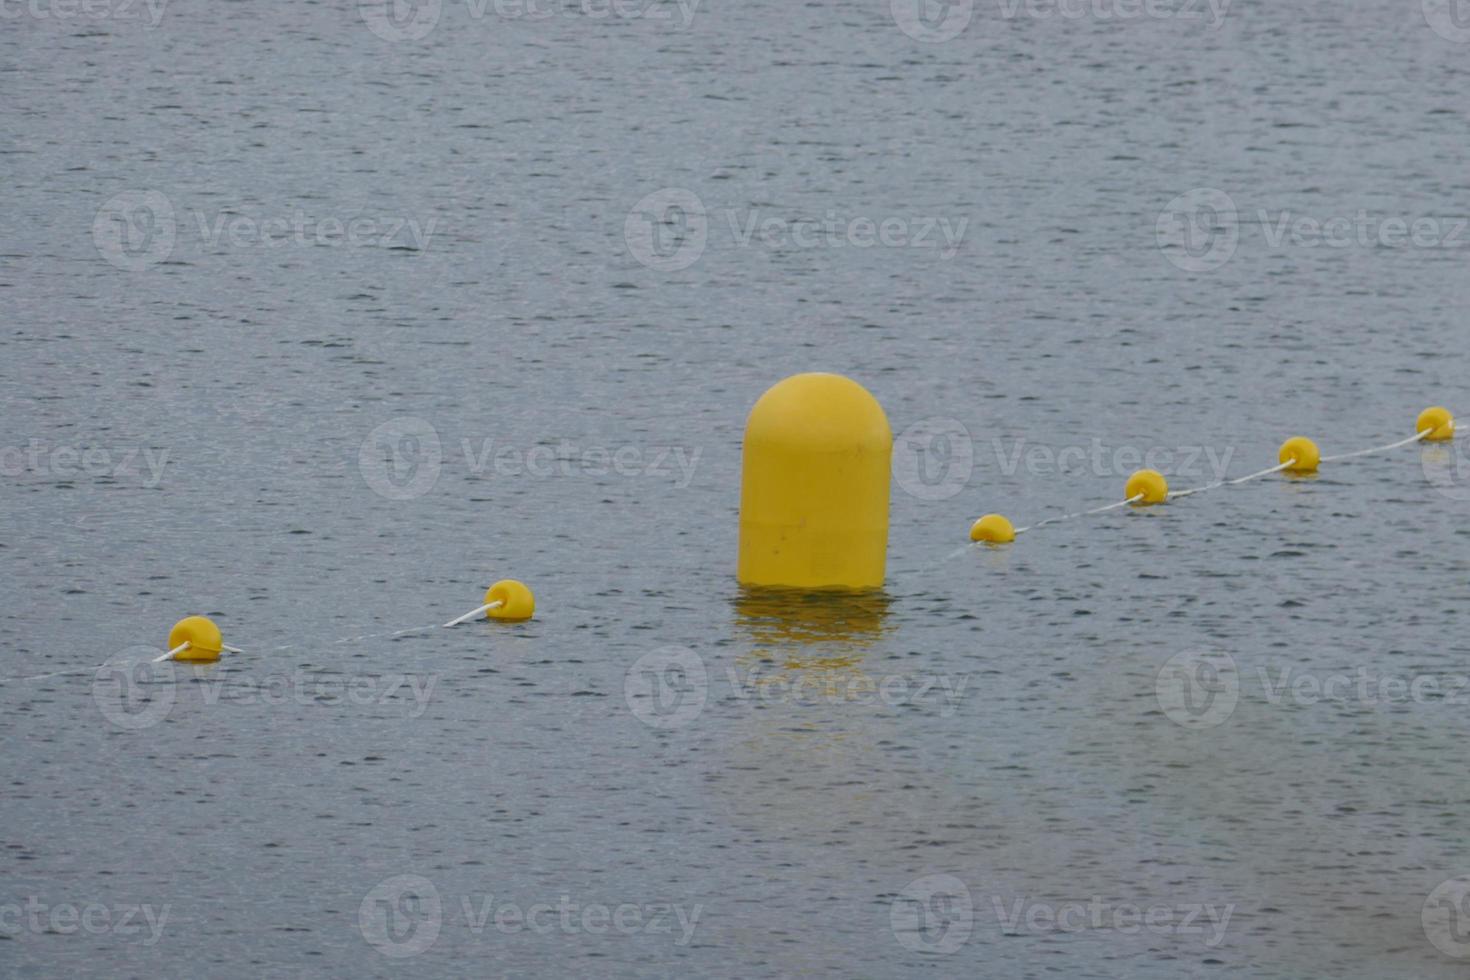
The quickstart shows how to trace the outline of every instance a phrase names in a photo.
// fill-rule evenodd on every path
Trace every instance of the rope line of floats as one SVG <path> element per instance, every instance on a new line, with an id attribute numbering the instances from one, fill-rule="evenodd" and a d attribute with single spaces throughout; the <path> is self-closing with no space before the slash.
<path id="1" fill-rule="evenodd" d="M 1049 517 L 1019 528 L 1003 515 L 989 512 L 975 521 L 969 531 L 970 543 L 953 554 L 957 555 L 978 545 L 997 546 L 1013 543 L 1017 536 L 1055 524 L 1112 511 L 1126 506 L 1149 507 L 1225 487 L 1236 486 L 1278 473 L 1309 474 L 1317 472 L 1320 465 L 1386 452 L 1416 443 L 1449 441 L 1454 438 L 1455 421 L 1448 409 L 1433 406 L 1419 415 L 1414 435 L 1387 445 L 1324 457 L 1315 441 L 1302 436 L 1294 436 L 1281 445 L 1278 464 L 1248 475 L 1181 490 L 1171 490 L 1163 473 L 1147 468 L 1131 474 L 1124 488 L 1125 499 L 1090 509 Z M 508 622 L 531 620 L 536 606 L 533 593 L 524 583 L 507 578 L 490 585 L 480 606 L 439 626 L 428 626 L 348 638 L 336 643 L 455 627 L 479 617 Z M 207 617 L 195 615 L 179 621 L 169 631 L 164 652 L 150 662 L 208 663 L 218 661 L 223 652 L 238 654 L 246 651 L 224 643 L 219 627 Z M 51 677 L 94 672 L 94 667 L 24 677 L 0 678 L 0 682 L 37 680 Z M 292 644 L 275 650 L 292 649 Z"/>
<path id="2" fill-rule="evenodd" d="M 1427 408 L 1418 418 L 1414 435 L 1390 444 L 1331 456 L 1323 457 L 1316 442 L 1302 435 L 1289 438 L 1279 449 L 1277 465 L 1239 478 L 1224 480 L 1185 490 L 1171 491 L 1163 474 L 1153 469 L 1139 470 L 1130 476 L 1125 486 L 1125 499 L 1099 507 L 1049 518 L 1018 528 L 1006 517 L 997 513 L 984 514 L 970 528 L 970 545 L 955 554 L 961 553 L 975 545 L 999 545 L 1013 543 L 1017 536 L 1053 524 L 1102 513 L 1130 505 L 1143 507 L 1156 505 L 1224 487 L 1235 486 L 1281 472 L 1303 475 L 1316 473 L 1321 465 L 1388 451 L 1424 441 L 1433 442 L 1448 441 L 1454 438 L 1455 423 L 1452 414 L 1444 407 Z"/>

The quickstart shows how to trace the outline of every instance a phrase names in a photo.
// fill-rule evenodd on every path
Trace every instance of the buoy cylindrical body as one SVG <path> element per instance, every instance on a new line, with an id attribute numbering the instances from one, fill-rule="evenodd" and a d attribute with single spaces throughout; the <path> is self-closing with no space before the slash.
<path id="1" fill-rule="evenodd" d="M 744 585 L 810 588 L 880 589 L 885 576 L 891 470 L 892 434 L 885 413 L 874 397 L 856 382 L 836 374 L 812 373 L 791 376 L 766 391 L 753 407 L 746 426 L 743 450 L 738 579 Z"/>

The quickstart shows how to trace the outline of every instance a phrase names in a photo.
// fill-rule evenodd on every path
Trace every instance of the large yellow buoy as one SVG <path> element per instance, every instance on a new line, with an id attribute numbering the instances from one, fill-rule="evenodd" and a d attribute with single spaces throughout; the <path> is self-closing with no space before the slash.
<path id="1" fill-rule="evenodd" d="M 754 405 L 746 425 L 743 451 L 738 580 L 745 586 L 875 589 L 884 585 L 893 435 L 882 407 L 863 386 L 841 375 L 809 372 L 789 377 L 768 389 Z"/>

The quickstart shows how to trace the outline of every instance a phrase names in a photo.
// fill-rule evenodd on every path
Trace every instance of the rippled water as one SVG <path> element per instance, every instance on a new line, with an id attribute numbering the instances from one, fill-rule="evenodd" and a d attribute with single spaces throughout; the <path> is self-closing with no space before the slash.
<path id="1" fill-rule="evenodd" d="M 1430 403 L 1465 409 L 1470 187 L 1465 178 L 1467 38 L 1450 7 L 1409 3 L 1159 3 L 1141 17 L 1126 3 L 556 4 L 442 2 L 386 11 L 337 2 L 270 5 L 39 0 L 0 7 L 3 160 L 0 666 L 0 973 L 19 976 L 630 975 L 1452 977 L 1465 971 L 1465 774 L 1469 469 L 1455 445 L 1422 446 L 1033 532 L 1006 550 L 956 552 L 972 519 L 994 509 L 1021 523 L 1112 500 L 1146 459 L 1184 488 L 1270 466 L 1287 435 L 1314 435 L 1328 454 L 1394 442 Z M 899 437 L 886 594 L 845 604 L 741 594 L 734 583 L 741 425 L 766 386 L 801 370 L 839 370 L 876 394 Z M 211 667 L 142 668 L 177 618 L 209 614 L 244 652 Z M 435 630 L 507 576 L 536 589 L 536 620 Z"/>

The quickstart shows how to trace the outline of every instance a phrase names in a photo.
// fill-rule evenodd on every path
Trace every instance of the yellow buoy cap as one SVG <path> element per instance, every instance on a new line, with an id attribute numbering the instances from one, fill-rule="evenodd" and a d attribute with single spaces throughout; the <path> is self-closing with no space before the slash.
<path id="1" fill-rule="evenodd" d="M 1448 441 L 1454 438 L 1454 419 L 1452 415 L 1446 408 L 1436 406 L 1425 409 L 1419 416 L 1416 425 L 1416 433 L 1428 430 L 1430 434 L 1426 436 L 1424 441 Z"/>
<path id="2" fill-rule="evenodd" d="M 1135 504 L 1149 505 L 1162 503 L 1167 500 L 1169 490 L 1166 478 L 1156 470 L 1146 469 L 1135 472 L 1128 480 L 1125 489 L 1125 498 L 1130 500 L 1141 495 L 1141 500 L 1135 501 Z"/>
<path id="3" fill-rule="evenodd" d="M 1287 468 L 1287 472 L 1298 473 L 1312 473 L 1318 470 L 1321 459 L 1320 450 L 1316 443 L 1305 437 L 1298 436 L 1288 439 L 1280 449 L 1277 462 L 1284 464 L 1291 463 Z"/>
<path id="4" fill-rule="evenodd" d="M 214 622 L 204 616 L 190 616 L 176 623 L 168 634 L 167 649 L 173 650 L 187 641 L 190 646 L 174 656 L 175 661 L 209 662 L 218 661 L 223 644 L 221 632 Z"/>
<path id="5" fill-rule="evenodd" d="M 485 597 L 485 604 L 498 602 L 502 604 L 486 611 L 487 618 L 506 621 L 520 621 L 532 619 L 536 607 L 532 591 L 520 581 L 507 579 L 495 582 L 488 590 Z"/>
<path id="6" fill-rule="evenodd" d="M 1009 543 L 1015 541 L 1015 531 L 1011 522 L 1001 514 L 985 514 L 973 524 L 970 530 L 970 541 L 975 542 L 983 542 L 991 544 Z"/>

